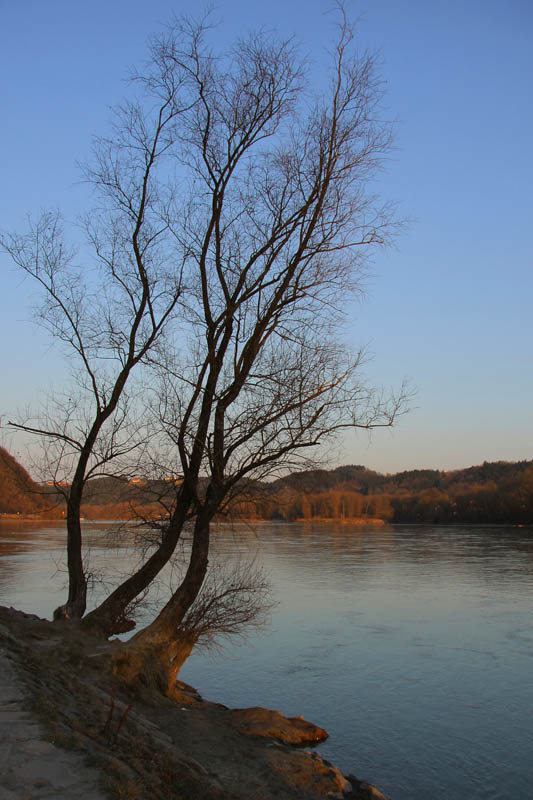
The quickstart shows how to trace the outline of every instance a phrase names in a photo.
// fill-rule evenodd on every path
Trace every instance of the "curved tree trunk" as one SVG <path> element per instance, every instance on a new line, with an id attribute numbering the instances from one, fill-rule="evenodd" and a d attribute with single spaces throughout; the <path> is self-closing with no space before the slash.
<path id="1" fill-rule="evenodd" d="M 197 597 L 203 583 L 207 571 L 209 547 L 211 514 L 202 509 L 197 518 L 193 535 L 193 542 L 187 571 L 183 581 L 156 618 L 151 624 L 136 634 L 130 641 L 132 645 L 144 647 L 172 643 L 176 640 L 176 634 L 180 624 L 188 610 Z"/>
<path id="2" fill-rule="evenodd" d="M 190 653 L 196 641 L 193 633 L 183 630 L 180 626 L 187 612 L 198 596 L 207 571 L 210 533 L 210 522 L 214 512 L 204 508 L 199 512 L 194 529 L 192 550 L 186 575 L 178 588 L 153 622 L 144 629 L 140 631 L 120 648 L 113 660 L 113 671 L 123 679 L 131 683 L 138 682 L 155 686 L 167 693 L 171 692 L 179 670 Z"/>
<path id="3" fill-rule="evenodd" d="M 69 577 L 69 592 L 67 602 L 64 608 L 64 616 L 69 617 L 81 618 L 85 612 L 87 597 L 87 581 L 83 566 L 82 551 L 82 543 L 80 514 L 81 495 L 73 501 L 70 497 L 67 506 L 67 558 Z"/>
<path id="4" fill-rule="evenodd" d="M 116 409 L 131 371 L 140 357 L 132 358 L 130 353 L 130 358 L 121 371 L 116 381 L 108 403 L 97 413 L 81 450 L 67 500 L 67 557 L 69 577 L 69 592 L 67 602 L 55 610 L 53 615 L 55 620 L 74 618 L 82 618 L 85 613 L 87 601 L 87 581 L 83 565 L 81 525 L 81 506 L 87 475 L 87 469 L 97 438 L 105 423 Z M 134 341 L 136 326 L 132 335 Z"/>
<path id="5" fill-rule="evenodd" d="M 133 646 L 128 643 L 112 654 L 111 671 L 121 680 L 131 685 L 142 684 L 158 691 L 165 695 L 172 696 L 178 674 L 181 668 L 191 653 L 196 641 L 195 637 L 184 636 L 172 643 L 146 647 Z"/>
<path id="6" fill-rule="evenodd" d="M 68 602 L 54 610 L 54 620 L 81 618 L 85 612 L 87 599 L 87 580 L 83 565 L 81 523 L 81 505 L 84 481 L 85 463 L 79 465 L 73 480 L 67 500 L 67 560 L 69 579 Z"/>
<path id="7" fill-rule="evenodd" d="M 83 626 L 97 633 L 106 637 L 132 629 L 135 625 L 134 620 L 127 620 L 127 609 L 130 603 L 149 586 L 168 562 L 174 553 L 190 509 L 190 496 L 188 491 L 183 489 L 178 498 L 178 504 L 171 518 L 168 528 L 165 532 L 161 542 L 156 550 L 141 567 L 112 592 L 98 607 L 85 616 L 82 622 Z"/>

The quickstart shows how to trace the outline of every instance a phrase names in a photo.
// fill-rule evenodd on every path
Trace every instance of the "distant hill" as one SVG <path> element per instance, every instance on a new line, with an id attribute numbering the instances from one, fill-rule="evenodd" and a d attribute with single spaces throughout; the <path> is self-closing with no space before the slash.
<path id="1" fill-rule="evenodd" d="M 0 446 L 0 513 L 35 513 L 45 508 L 46 504 L 41 486 L 33 481 L 28 473 L 7 450 Z"/>
<path id="2" fill-rule="evenodd" d="M 447 472 L 433 469 L 417 469 L 399 472 L 394 474 L 382 474 L 361 466 L 342 466 L 329 470 L 314 470 L 295 472 L 273 482 L 270 486 L 276 491 L 287 489 L 297 489 L 304 492 L 319 491 L 330 489 L 351 489 L 365 494 L 374 493 L 395 493 L 404 491 L 413 492 L 436 488 L 447 491 L 472 485 L 485 486 L 493 482 L 499 483 L 512 479 L 518 479 L 528 470 L 533 468 L 533 460 L 517 462 L 498 461 Z"/>
<path id="3" fill-rule="evenodd" d="M 384 475 L 360 466 L 345 466 L 330 470 L 305 471 L 288 475 L 274 482 L 256 504 L 261 518 L 290 519 L 336 518 L 355 515 L 379 517 L 394 522 L 439 523 L 502 523 L 533 524 L 533 459 L 517 462 L 496 461 L 449 472 L 429 469 L 405 471 L 390 475 Z M 249 513 L 249 506 L 242 510 L 244 514 Z"/>
<path id="4" fill-rule="evenodd" d="M 82 516 L 87 519 L 126 519 L 161 516 L 165 508 L 169 508 L 175 495 L 173 490 L 175 481 L 170 478 L 159 480 L 145 480 L 139 477 L 133 478 L 118 476 L 96 478 L 86 484 L 82 509 Z M 0 514 L 38 515 L 50 519 L 64 518 L 66 510 L 65 495 L 68 491 L 68 484 L 64 484 L 56 489 L 53 485 L 44 485 L 36 483 L 20 463 L 4 448 L 0 447 Z"/>
<path id="5" fill-rule="evenodd" d="M 429 469 L 404 471 L 394 474 L 380 474 L 361 465 L 346 465 L 330 470 L 320 469 L 295 472 L 268 483 L 250 482 L 242 485 L 242 490 L 230 503 L 225 512 L 232 518 L 252 520 L 273 520 L 377 518 L 398 523 L 504 523 L 533 524 L 533 460 L 517 462 L 496 461 L 449 472 Z M 124 519 L 157 517 L 172 507 L 175 481 L 170 478 L 156 481 L 124 477 L 99 478 L 87 484 L 81 513 L 88 519 Z M 0 513 L 43 513 L 47 516 L 61 516 L 65 507 L 63 498 L 51 487 L 40 487 L 5 449 L 0 448 Z"/>

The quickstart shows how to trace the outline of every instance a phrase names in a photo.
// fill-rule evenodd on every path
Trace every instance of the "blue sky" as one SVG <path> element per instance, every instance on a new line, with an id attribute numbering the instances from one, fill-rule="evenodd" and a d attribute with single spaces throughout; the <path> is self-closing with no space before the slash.
<path id="1" fill-rule="evenodd" d="M 352 17 L 357 17 L 360 45 L 380 53 L 382 77 L 387 83 L 386 113 L 397 121 L 395 147 L 377 187 L 383 198 L 398 202 L 400 216 L 412 219 L 393 249 L 375 254 L 366 301 L 349 311 L 349 333 L 355 345 L 366 344 L 374 358 L 367 370 L 370 382 L 395 386 L 407 375 L 418 389 L 414 410 L 393 430 L 347 437 L 334 458 L 339 463 L 362 463 L 381 471 L 431 467 L 450 469 L 491 460 L 533 459 L 533 270 L 531 245 L 533 166 L 532 152 L 533 4 L 528 0 L 451 0 L 446 3 L 429 0 L 354 0 L 346 5 Z M 128 67 L 142 64 L 147 34 L 158 30 L 171 14 L 198 10 L 190 3 L 161 0 L 93 0 L 90 4 L 61 0 L 0 1 L 2 125 L 0 129 L 0 228 L 23 230 L 26 215 L 59 206 L 72 219 L 87 203 L 87 188 L 80 183 L 76 162 L 89 154 L 92 135 L 106 132 L 109 108 L 123 97 Z M 41 391 L 61 382 L 64 366 L 42 332 L 30 323 L 33 286 L 21 279 L 6 257 L 1 254 L 0 332 L 3 385 L 0 402 L 0 417 L 39 398 Z M 333 31 L 329 3 L 321 0 L 272 0 L 267 4 L 223 0 L 216 5 L 223 23 L 218 35 L 228 41 L 258 24 L 296 35 L 314 62 L 314 75 L 320 81 Z"/>

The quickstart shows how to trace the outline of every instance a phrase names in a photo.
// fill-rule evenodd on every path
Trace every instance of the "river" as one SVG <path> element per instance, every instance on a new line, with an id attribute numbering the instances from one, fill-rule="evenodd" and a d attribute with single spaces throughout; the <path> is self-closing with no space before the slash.
<path id="1" fill-rule="evenodd" d="M 277 605 L 267 628 L 218 652 L 196 652 L 185 665 L 179 677 L 195 686 L 205 697 L 232 706 L 265 705 L 291 716 L 300 715 L 326 728 L 330 735 L 319 751 L 343 769 L 377 785 L 393 800 L 529 800 L 533 795 L 533 528 L 492 526 L 357 526 L 348 524 L 261 524 L 218 527 L 214 535 L 213 558 L 225 561 L 243 553 L 257 557 L 270 576 Z M 51 524 L 0 522 L 0 602 L 48 617 L 63 597 L 65 580 L 62 549 L 64 532 Z M 90 549 L 90 567 L 105 584 L 137 557 L 126 537 L 112 538 L 108 524 L 85 523 L 85 537 Z"/>

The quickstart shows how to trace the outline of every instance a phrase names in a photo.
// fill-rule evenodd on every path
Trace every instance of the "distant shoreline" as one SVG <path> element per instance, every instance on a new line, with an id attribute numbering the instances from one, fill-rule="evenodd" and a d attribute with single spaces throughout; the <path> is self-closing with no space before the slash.
<path id="1" fill-rule="evenodd" d="M 362 525 L 367 524 L 376 524 L 383 525 L 388 524 L 388 521 L 380 518 L 352 517 L 314 517 L 310 518 L 299 518 L 294 521 L 302 523 L 309 522 L 318 522 L 325 523 L 330 522 Z M 260 520 L 269 522 L 273 520 Z"/>
<path id="2" fill-rule="evenodd" d="M 291 472 L 272 481 L 257 481 L 245 486 L 241 498 L 236 496 L 228 510 L 228 517 L 236 522 L 315 522 L 320 524 L 385 525 L 389 522 L 395 524 L 467 525 L 490 524 L 533 525 L 533 460 L 517 462 L 488 462 L 458 470 L 446 471 L 431 469 L 408 470 L 393 474 L 382 474 L 359 465 L 347 465 L 330 469 L 314 469 Z M 156 498 L 175 499 L 175 481 L 169 478 L 147 479 L 138 476 L 128 479 L 99 477 L 87 485 L 80 513 L 85 521 L 103 522 L 158 517 L 164 509 Z M 20 519 L 54 521 L 64 520 L 66 516 L 65 495 L 68 491 L 68 483 L 63 487 L 35 483 L 24 469 L 4 448 L 0 448 L 0 519 L 11 520 Z M 216 519 L 225 521 L 226 517 L 222 515 Z"/>
<path id="3" fill-rule="evenodd" d="M 251 519 L 241 518 L 231 520 L 232 523 L 264 523 L 281 522 L 285 524 L 290 524 L 290 522 L 305 523 L 315 522 L 326 523 L 334 523 L 363 525 L 368 524 L 387 525 L 389 521 L 379 518 L 353 517 L 319 517 L 305 518 L 301 517 L 291 521 L 260 518 Z M 13 520 L 35 522 L 46 522 L 55 523 L 66 522 L 66 517 L 44 517 L 36 515 L 17 513 L 0 513 L 0 520 Z M 92 517 L 90 518 L 81 518 L 81 522 L 97 522 L 101 523 L 106 522 L 136 523 L 140 521 L 133 519 L 125 520 L 103 517 Z M 215 522 L 223 522 L 226 520 L 215 520 Z"/>

